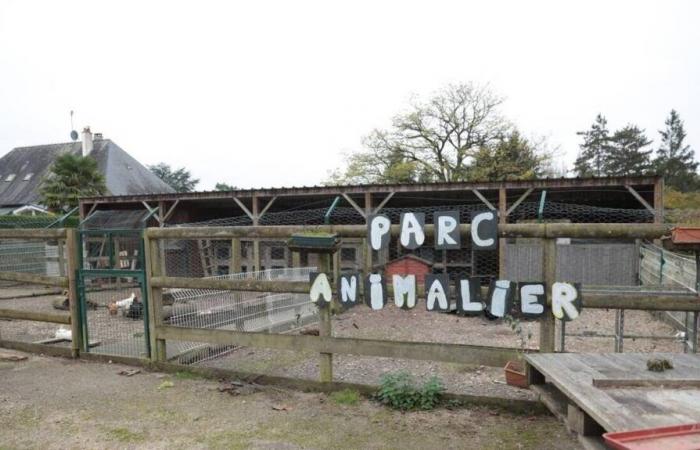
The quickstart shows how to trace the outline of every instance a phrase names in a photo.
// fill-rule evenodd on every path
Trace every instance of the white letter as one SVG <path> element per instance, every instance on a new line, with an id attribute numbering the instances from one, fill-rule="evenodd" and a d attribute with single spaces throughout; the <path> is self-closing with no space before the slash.
<path id="1" fill-rule="evenodd" d="M 394 293 L 394 302 L 397 307 L 411 309 L 415 307 L 416 303 L 416 276 L 411 274 L 404 277 L 400 275 L 393 275 L 392 281 Z"/>
<path id="2" fill-rule="evenodd" d="M 486 220 L 490 221 L 495 219 L 493 212 L 485 212 L 477 215 L 472 219 L 471 226 L 471 234 L 473 243 L 478 247 L 490 247 L 494 245 L 495 241 L 493 238 L 481 239 L 478 234 L 478 229 L 479 225 L 482 221 Z"/>
<path id="3" fill-rule="evenodd" d="M 435 279 L 429 288 L 429 292 L 427 298 L 427 310 L 435 310 L 435 301 L 437 300 L 440 310 L 447 310 L 449 305 L 448 304 L 446 293 L 444 292 L 442 284 L 439 279 Z"/>
<path id="4" fill-rule="evenodd" d="M 555 282 L 552 287 L 552 313 L 557 319 L 564 320 L 564 313 L 571 320 L 575 319 L 579 316 L 579 312 L 574 304 L 578 296 L 578 293 L 575 287 L 569 283 Z"/>
<path id="5" fill-rule="evenodd" d="M 485 306 L 483 302 L 472 302 L 470 292 L 470 283 L 469 279 L 461 279 L 460 282 L 460 291 L 462 307 L 462 310 L 468 312 L 479 312 L 483 311 Z M 476 288 L 479 289 L 479 287 Z"/>
<path id="6" fill-rule="evenodd" d="M 413 233 L 416 244 L 416 247 L 423 245 L 425 239 L 425 235 L 421 225 L 414 213 L 408 212 L 403 215 L 402 219 L 400 241 L 402 245 L 407 248 L 410 248 L 411 240 L 411 236 Z"/>
<path id="7" fill-rule="evenodd" d="M 538 297 L 536 296 L 544 295 L 544 286 L 541 284 L 528 284 L 521 286 L 520 290 L 521 306 L 521 312 L 525 314 L 536 315 L 541 315 L 544 311 L 544 305 L 538 303 Z"/>
<path id="8" fill-rule="evenodd" d="M 453 217 L 449 216 L 439 216 L 437 226 L 438 230 L 437 239 L 437 245 L 456 245 L 457 243 L 450 235 L 451 232 L 454 231 L 457 226 L 457 221 Z"/>
<path id="9" fill-rule="evenodd" d="M 490 300 L 490 304 L 489 313 L 496 317 L 504 317 L 505 313 L 506 303 L 506 296 L 510 287 L 510 281 L 506 280 L 496 280 L 494 289 Z"/>
<path id="10" fill-rule="evenodd" d="M 380 310 L 384 307 L 383 297 L 382 282 L 381 284 L 382 276 L 379 274 L 372 274 L 368 276 L 371 285 L 370 292 L 370 305 L 373 310 Z"/>
<path id="11" fill-rule="evenodd" d="M 376 216 L 372 218 L 370 226 L 370 236 L 371 246 L 373 250 L 381 250 L 383 241 L 383 236 L 388 233 L 389 233 L 391 224 L 390 220 L 384 216 Z"/>
<path id="12" fill-rule="evenodd" d="M 340 295 L 342 303 L 355 303 L 357 298 L 357 276 L 352 276 L 348 277 L 341 277 L 341 284 Z"/>
<path id="13" fill-rule="evenodd" d="M 310 298 L 313 303 L 318 303 L 321 295 L 326 303 L 330 302 L 332 297 L 332 290 L 329 282 L 327 277 L 325 273 L 319 273 L 314 280 L 310 290 Z"/>

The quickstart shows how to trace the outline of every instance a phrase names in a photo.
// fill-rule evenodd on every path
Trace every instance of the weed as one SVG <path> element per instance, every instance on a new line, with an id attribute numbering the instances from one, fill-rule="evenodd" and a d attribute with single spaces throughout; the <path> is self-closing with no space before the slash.
<path id="1" fill-rule="evenodd" d="M 145 434 L 142 432 L 134 432 L 126 428 L 120 428 L 116 428 L 107 430 L 107 434 L 113 439 L 122 442 L 137 442 L 145 440 Z"/>
<path id="2" fill-rule="evenodd" d="M 353 406 L 358 404 L 360 400 L 360 396 L 359 392 L 354 390 L 348 389 L 343 390 L 334 392 L 329 395 L 329 398 L 335 403 L 339 405 L 344 405 Z"/>
<path id="3" fill-rule="evenodd" d="M 178 380 L 190 380 L 203 378 L 201 376 L 192 372 L 184 371 L 179 371 L 174 374 L 174 378 Z"/>
<path id="4" fill-rule="evenodd" d="M 429 410 L 435 408 L 438 404 L 445 389 L 443 384 L 439 378 L 435 376 L 432 377 L 421 386 L 417 385 L 413 377 L 408 373 L 404 371 L 387 374 L 381 378 L 380 388 L 374 397 L 381 403 L 395 409 L 403 410 L 403 411 L 416 409 Z"/>

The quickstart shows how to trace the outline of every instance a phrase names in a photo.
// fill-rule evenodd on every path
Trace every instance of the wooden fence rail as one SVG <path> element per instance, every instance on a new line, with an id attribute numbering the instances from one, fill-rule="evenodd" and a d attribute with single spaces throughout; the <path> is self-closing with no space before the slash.
<path id="1" fill-rule="evenodd" d="M 398 341 L 389 341 L 368 339 L 321 336 L 274 334 L 259 332 L 244 332 L 227 330 L 179 327 L 175 326 L 161 326 L 156 328 L 156 339 L 168 339 L 209 343 L 223 345 L 235 345 L 286 350 L 300 350 L 333 354 L 348 354 L 380 357 L 436 361 L 466 364 L 478 364 L 502 368 L 509 360 L 519 359 L 517 348 L 496 347 L 472 345 Z"/>
<path id="2" fill-rule="evenodd" d="M 67 314 L 60 314 L 28 311 L 0 308 L 0 319 L 4 319 L 23 320 L 45 322 L 63 324 L 71 324 L 71 315 Z"/>

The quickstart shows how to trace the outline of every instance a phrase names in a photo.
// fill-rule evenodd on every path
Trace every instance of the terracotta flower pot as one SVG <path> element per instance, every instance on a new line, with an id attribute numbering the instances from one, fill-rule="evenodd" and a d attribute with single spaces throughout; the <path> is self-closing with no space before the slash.
<path id="1" fill-rule="evenodd" d="M 509 361 L 504 368 L 506 381 L 508 385 L 514 386 L 522 388 L 528 388 L 527 379 L 523 363 L 519 361 Z"/>

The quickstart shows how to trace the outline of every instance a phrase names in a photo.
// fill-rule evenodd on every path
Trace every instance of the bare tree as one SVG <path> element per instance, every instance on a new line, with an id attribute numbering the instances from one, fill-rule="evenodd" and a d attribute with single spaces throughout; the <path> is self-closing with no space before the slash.
<path id="1" fill-rule="evenodd" d="M 425 101 L 414 98 L 408 111 L 394 116 L 391 130 L 373 130 L 363 141 L 365 151 L 352 155 L 349 161 L 350 165 L 344 177 L 336 172 L 335 182 L 352 179 L 361 173 L 370 176 L 374 182 L 386 182 L 398 177 L 401 181 L 458 181 L 467 179 L 470 162 L 480 149 L 501 139 L 507 134 L 511 127 L 498 110 L 502 100 L 486 86 L 470 83 L 450 84 Z"/>

